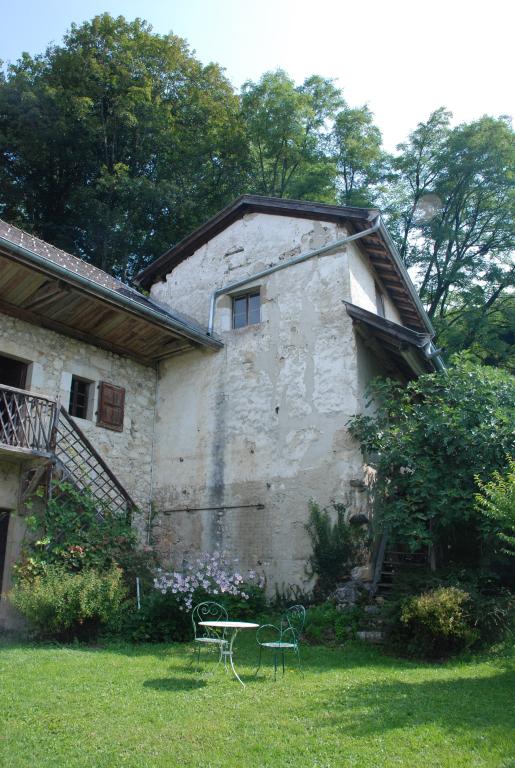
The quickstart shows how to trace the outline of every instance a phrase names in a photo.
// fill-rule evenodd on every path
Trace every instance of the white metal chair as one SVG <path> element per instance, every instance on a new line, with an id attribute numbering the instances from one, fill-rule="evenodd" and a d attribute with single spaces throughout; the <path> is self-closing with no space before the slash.
<path id="1" fill-rule="evenodd" d="M 228 620 L 228 615 L 226 609 L 221 605 L 212 601 L 207 601 L 194 606 L 192 613 L 192 620 L 194 636 L 194 651 L 197 650 L 197 671 L 198 671 L 200 660 L 200 651 L 202 647 L 208 648 L 217 648 L 219 653 L 219 662 L 222 657 L 222 651 L 228 646 L 228 642 L 225 637 L 225 629 L 220 630 L 216 628 L 201 626 L 200 621 L 224 621 Z"/>

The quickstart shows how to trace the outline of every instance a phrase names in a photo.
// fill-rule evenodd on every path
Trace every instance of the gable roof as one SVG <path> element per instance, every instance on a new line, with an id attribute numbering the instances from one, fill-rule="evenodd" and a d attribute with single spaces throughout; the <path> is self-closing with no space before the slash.
<path id="1" fill-rule="evenodd" d="M 344 223 L 352 234 L 369 229 L 380 214 L 379 209 L 330 205 L 313 202 L 252 195 L 242 195 L 204 224 L 167 251 L 137 275 L 135 283 L 148 289 L 153 283 L 169 274 L 179 264 L 190 256 L 199 248 L 225 229 L 235 221 L 250 213 L 258 213 Z M 378 231 L 357 241 L 355 245 L 365 252 L 395 303 L 404 324 L 418 331 L 425 331 L 434 335 L 434 330 L 400 256 L 382 221 Z"/>
<path id="2" fill-rule="evenodd" d="M 94 266 L 0 219 L 0 310 L 122 354 L 127 354 L 143 362 L 148 363 L 177 349 L 193 344 L 217 348 L 223 345 L 195 321 L 160 304 Z"/>

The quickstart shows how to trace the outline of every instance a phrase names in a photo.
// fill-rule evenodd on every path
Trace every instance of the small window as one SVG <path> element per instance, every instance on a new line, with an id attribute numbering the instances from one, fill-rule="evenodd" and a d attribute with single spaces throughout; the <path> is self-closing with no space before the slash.
<path id="1" fill-rule="evenodd" d="M 99 394 L 97 420 L 97 425 L 119 432 L 123 431 L 124 413 L 125 389 L 105 382 L 100 382 L 99 387 Z"/>
<path id="2" fill-rule="evenodd" d="M 239 296 L 233 298 L 233 329 L 241 328 L 250 325 L 260 323 L 261 319 L 260 308 L 260 292 L 251 293 Z"/>
<path id="3" fill-rule="evenodd" d="M 381 290 L 377 284 L 375 284 L 376 311 L 378 315 L 384 318 L 385 316 L 385 307 L 384 296 Z"/>
<path id="4" fill-rule="evenodd" d="M 90 401 L 91 386 L 92 382 L 86 380 L 72 375 L 72 380 L 70 392 L 69 413 L 72 416 L 80 418 L 87 419 Z"/>

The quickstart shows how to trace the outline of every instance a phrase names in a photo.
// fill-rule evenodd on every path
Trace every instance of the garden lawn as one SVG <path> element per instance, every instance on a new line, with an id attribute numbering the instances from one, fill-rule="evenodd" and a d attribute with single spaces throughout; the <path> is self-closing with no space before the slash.
<path id="1" fill-rule="evenodd" d="M 257 768 L 289 766 L 304 768 L 421 766 L 463 768 L 490 766 L 509 768 L 515 767 L 515 656 L 513 652 L 433 666 L 388 658 L 374 648 L 356 645 L 333 649 L 314 647 L 304 649 L 304 677 L 289 663 L 285 677 L 274 682 L 269 657 L 263 675 L 254 680 L 252 673 L 256 654 L 251 635 L 240 635 L 236 659 L 248 688 L 244 690 L 234 678 L 208 658 L 198 675 L 189 663 L 191 653 L 189 645 L 144 646 L 38 646 L 3 643 L 0 647 L 0 764 L 1 768 L 166 767 L 216 768 L 220 767 Z"/>

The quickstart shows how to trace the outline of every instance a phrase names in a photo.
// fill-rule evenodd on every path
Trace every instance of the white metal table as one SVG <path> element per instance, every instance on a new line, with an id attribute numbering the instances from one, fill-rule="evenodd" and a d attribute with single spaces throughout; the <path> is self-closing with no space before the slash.
<path id="1" fill-rule="evenodd" d="M 223 656 L 226 669 L 227 667 L 227 658 L 229 660 L 233 673 L 242 686 L 245 687 L 245 685 L 239 676 L 234 666 L 233 657 L 233 647 L 236 636 L 240 630 L 251 629 L 257 629 L 260 624 L 250 622 L 223 620 L 216 620 L 210 621 L 209 620 L 199 622 L 199 625 L 222 630 L 232 630 L 230 641 L 228 646 L 221 646 L 221 656 Z"/>

